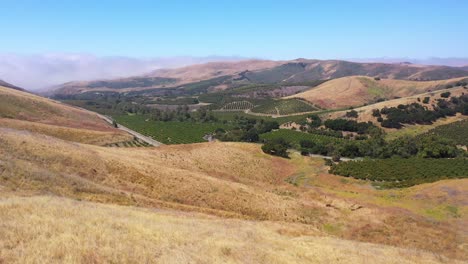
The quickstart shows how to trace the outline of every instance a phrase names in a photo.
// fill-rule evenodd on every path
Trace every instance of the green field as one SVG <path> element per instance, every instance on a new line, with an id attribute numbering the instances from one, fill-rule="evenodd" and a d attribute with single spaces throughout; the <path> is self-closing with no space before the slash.
<path id="1" fill-rule="evenodd" d="M 298 99 L 286 99 L 282 100 L 272 100 L 256 107 L 252 109 L 252 112 L 259 113 L 274 115 L 285 115 L 298 113 L 309 112 L 317 110 L 317 109 L 308 103 Z"/>
<path id="2" fill-rule="evenodd" d="M 299 144 L 301 140 L 309 140 L 313 142 L 317 142 L 322 144 L 326 144 L 336 142 L 343 142 L 346 140 L 338 138 L 322 135 L 312 134 L 286 129 L 281 129 L 260 135 L 260 140 L 269 140 L 278 138 L 282 138 L 289 142 L 294 147 L 299 148 Z"/>
<path id="3" fill-rule="evenodd" d="M 432 129 L 422 136 L 427 135 L 434 135 L 446 138 L 454 141 L 456 144 L 461 145 L 468 146 L 468 119 L 464 120 L 445 125 L 439 126 L 433 129 Z"/>
<path id="4" fill-rule="evenodd" d="M 412 158 L 405 159 L 401 158 L 392 158 L 390 159 L 381 159 L 343 162 L 332 166 L 331 173 L 347 177 L 375 181 L 377 186 L 386 188 L 397 187 L 406 187 L 418 184 L 437 181 L 442 179 L 461 178 L 468 178 L 468 159 L 463 158 L 451 159 L 434 159 Z"/>
<path id="5" fill-rule="evenodd" d="M 170 121 L 166 122 L 160 121 L 148 121 L 148 116 L 136 115 L 123 115 L 121 116 L 116 116 L 115 119 L 118 123 L 138 132 L 151 137 L 160 142 L 166 144 L 185 144 L 189 143 L 206 142 L 203 138 L 204 135 L 214 132 L 217 128 L 230 129 L 230 124 L 214 123 L 204 123 L 186 122 Z"/>

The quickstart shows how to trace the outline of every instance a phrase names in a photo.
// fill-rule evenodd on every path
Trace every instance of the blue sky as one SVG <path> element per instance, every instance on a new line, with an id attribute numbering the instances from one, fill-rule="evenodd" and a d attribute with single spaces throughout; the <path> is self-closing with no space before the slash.
<path id="1" fill-rule="evenodd" d="M 92 1 L 82 0 L 42 1 L 2 0 L 0 7 L 0 53 L 15 53 L 38 54 L 63 52 L 88 53 L 100 56 L 124 56 L 143 57 L 232 55 L 276 59 L 291 59 L 300 57 L 324 59 L 335 58 L 409 57 L 413 58 L 436 57 L 468 57 L 468 1 L 457 0 L 423 1 L 414 0 L 398 1 L 302 1 L 298 0 L 278 1 L 136 1 Z"/>

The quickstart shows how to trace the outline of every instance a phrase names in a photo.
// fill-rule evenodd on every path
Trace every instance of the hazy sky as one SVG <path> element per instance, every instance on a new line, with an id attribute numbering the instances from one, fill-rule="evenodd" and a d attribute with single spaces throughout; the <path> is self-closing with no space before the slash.
<path id="1" fill-rule="evenodd" d="M 58 53 L 88 53 L 100 56 L 160 57 L 179 56 L 208 56 L 212 55 L 254 57 L 277 59 L 290 59 L 300 57 L 324 59 L 331 58 L 408 57 L 415 58 L 434 57 L 468 57 L 468 18 L 468 1 L 460 0 L 419 1 L 415 0 L 369 1 L 314 1 L 310 0 L 266 1 L 243 0 L 229 1 L 155 1 L 103 1 L 39 0 L 35 1 L 15 0 L 2 0 L 0 6 L 0 53 L 33 54 Z"/>

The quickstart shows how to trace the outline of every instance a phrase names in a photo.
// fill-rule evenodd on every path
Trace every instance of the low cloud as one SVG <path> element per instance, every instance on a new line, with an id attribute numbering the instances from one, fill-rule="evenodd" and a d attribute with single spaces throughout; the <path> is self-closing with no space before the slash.
<path id="1" fill-rule="evenodd" d="M 409 62 L 414 64 L 429 65 L 442 65 L 456 67 L 464 66 L 468 66 L 468 58 L 445 58 L 433 57 L 421 59 L 410 58 L 406 57 L 399 58 L 385 57 L 378 58 L 358 58 L 348 59 L 349 61 L 362 62 L 375 62 L 392 63 Z"/>
<path id="2" fill-rule="evenodd" d="M 0 54 L 0 79 L 20 87 L 32 90 L 39 90 L 66 82 L 73 81 L 104 79 L 132 76 L 147 73 L 156 69 L 165 68 L 172 68 L 213 61 L 236 61 L 244 59 L 240 57 L 220 57 L 216 56 L 204 57 L 176 57 L 154 58 L 108 57 L 102 57 L 86 54 L 54 54 L 32 55 L 6 54 Z"/>

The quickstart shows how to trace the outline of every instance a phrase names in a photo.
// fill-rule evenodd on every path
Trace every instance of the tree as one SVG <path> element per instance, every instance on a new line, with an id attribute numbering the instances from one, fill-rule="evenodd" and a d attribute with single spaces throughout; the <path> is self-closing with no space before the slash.
<path id="1" fill-rule="evenodd" d="M 289 143 L 282 138 L 275 138 L 277 139 L 268 140 L 262 147 L 263 152 L 272 155 L 288 158 L 288 155 L 287 150 L 290 146 Z"/>
<path id="2" fill-rule="evenodd" d="M 320 126 L 321 126 L 322 122 L 322 121 L 318 115 L 309 115 L 308 118 L 309 119 L 311 120 L 306 124 L 311 128 L 316 128 Z"/>
<path id="3" fill-rule="evenodd" d="M 251 142 L 255 142 L 259 141 L 259 135 L 256 129 L 254 128 L 252 128 L 245 133 L 241 139 L 242 141 Z"/>
<path id="4" fill-rule="evenodd" d="M 379 109 L 373 109 L 372 112 L 372 116 L 377 117 L 381 117 L 381 114 Z"/>

